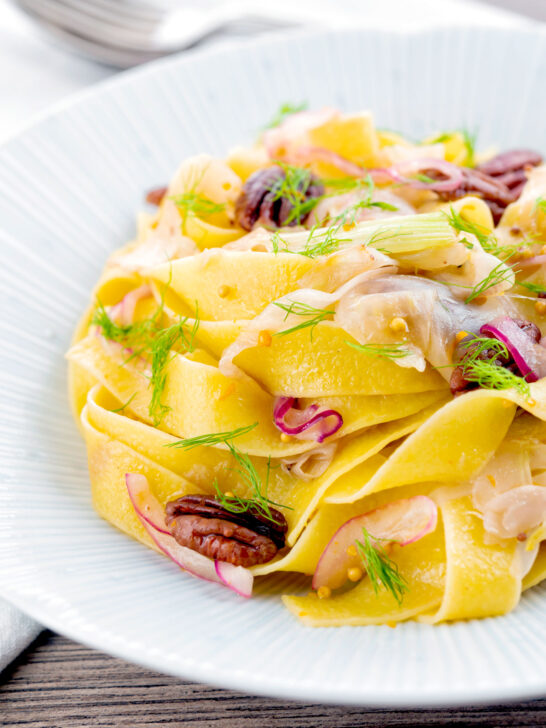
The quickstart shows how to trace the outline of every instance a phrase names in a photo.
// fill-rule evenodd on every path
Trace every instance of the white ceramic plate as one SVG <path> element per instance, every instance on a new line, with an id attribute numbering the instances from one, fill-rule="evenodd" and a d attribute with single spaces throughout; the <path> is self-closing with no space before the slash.
<path id="1" fill-rule="evenodd" d="M 251 692 L 301 699 L 382 706 L 470 703 L 539 696 L 546 694 L 546 588 L 537 588 L 525 595 L 516 611 L 506 617 L 433 627 L 410 623 L 399 626 L 312 630 L 298 624 L 266 587 L 250 602 L 184 575 L 168 561 L 114 530 L 94 514 L 90 502 L 85 450 L 68 411 L 64 351 L 107 254 L 131 236 L 144 190 L 164 182 L 184 157 L 203 150 L 222 155 L 232 144 L 251 139 L 281 102 L 306 100 L 314 107 L 329 103 L 347 109 L 373 108 L 379 125 L 417 136 L 454 126 L 479 130 L 480 141 L 506 147 L 522 144 L 546 151 L 546 42 L 539 32 L 455 29 L 408 34 L 360 32 L 297 35 L 237 48 L 166 60 L 103 84 L 43 119 L 0 150 L 0 223 L 2 314 L 0 337 L 1 375 L 0 593 L 53 629 L 100 649 L 165 672 Z M 278 592 L 291 585 L 287 575 Z"/>

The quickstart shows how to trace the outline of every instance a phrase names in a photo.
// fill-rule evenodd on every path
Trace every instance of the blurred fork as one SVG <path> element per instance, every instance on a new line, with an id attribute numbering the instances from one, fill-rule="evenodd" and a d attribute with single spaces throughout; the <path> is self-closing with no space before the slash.
<path id="1" fill-rule="evenodd" d="M 264 30 L 295 25 L 309 20 L 309 5 L 304 2 L 305 7 L 295 3 L 276 3 L 270 9 L 251 1 L 225 2 L 208 8 L 184 6 L 171 9 L 133 0 L 17 0 L 18 4 L 43 27 L 84 54 L 111 65 L 127 67 L 192 46 L 212 36 L 223 32 L 238 33 L 260 32 Z"/>

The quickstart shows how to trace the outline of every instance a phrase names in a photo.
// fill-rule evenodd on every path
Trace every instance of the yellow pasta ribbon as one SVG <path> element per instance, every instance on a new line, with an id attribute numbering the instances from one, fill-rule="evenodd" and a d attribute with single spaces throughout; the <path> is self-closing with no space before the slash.
<path id="1" fill-rule="evenodd" d="M 408 588 L 400 605 L 389 591 L 380 589 L 376 595 L 371 580 L 365 577 L 355 587 L 344 593 L 327 599 L 319 599 L 316 595 L 302 597 L 292 596 L 283 596 L 284 605 L 306 625 L 317 627 L 328 626 L 393 624 L 413 618 L 432 609 L 441 602 L 444 587 L 445 565 L 444 540 L 441 525 L 434 532 L 415 543 L 402 548 L 395 549 L 390 555 L 397 565 L 400 573 L 406 580 Z"/>
<path id="2" fill-rule="evenodd" d="M 446 566 L 445 589 L 441 606 L 437 612 L 421 617 L 422 621 L 433 623 L 450 620 L 492 616 L 504 614 L 512 610 L 519 601 L 521 590 L 521 581 L 515 561 L 515 539 L 508 543 L 486 543 L 482 522 L 473 511 L 472 500 L 467 496 L 449 500 L 442 505 L 442 514 L 445 532 Z"/>

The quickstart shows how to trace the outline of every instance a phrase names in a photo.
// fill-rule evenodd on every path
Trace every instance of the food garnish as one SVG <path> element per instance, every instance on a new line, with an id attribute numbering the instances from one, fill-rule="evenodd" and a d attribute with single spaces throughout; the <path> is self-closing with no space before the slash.
<path id="1" fill-rule="evenodd" d="M 273 304 L 287 313 L 284 319 L 286 321 L 289 315 L 294 315 L 309 318 L 305 321 L 292 327 L 275 332 L 275 336 L 285 336 L 299 330 L 310 328 L 310 336 L 312 337 L 314 328 L 321 322 L 325 320 L 330 316 L 334 315 L 336 311 L 317 308 L 305 303 L 296 301 L 288 301 L 288 303 L 277 301 Z"/>
<path id="2" fill-rule="evenodd" d="M 410 353 L 403 342 L 388 344 L 376 344 L 372 343 L 368 344 L 359 344 L 355 342 L 346 341 L 345 343 L 349 346 L 369 356 L 378 357 L 389 359 L 397 359 L 407 357 Z"/>
<path id="3" fill-rule="evenodd" d="M 179 211 L 182 219 L 182 229 L 185 234 L 187 231 L 186 224 L 189 217 L 205 217 L 225 211 L 225 203 L 216 203 L 209 199 L 193 191 L 174 196 L 171 198 Z"/>
<path id="4" fill-rule="evenodd" d="M 389 556 L 386 550 L 393 545 L 407 546 L 418 541 L 434 531 L 437 525 L 438 511 L 436 504 L 426 496 L 417 496 L 395 501 L 369 512 L 356 516 L 345 523 L 335 532 L 322 554 L 313 577 L 313 588 L 317 590 L 326 587 L 331 591 L 343 586 L 348 579 L 352 581 L 356 574 L 352 569 L 361 568 L 369 577 L 376 596 L 381 587 L 389 591 L 399 603 L 408 587 L 396 564 Z"/>
<path id="5" fill-rule="evenodd" d="M 403 596 L 409 587 L 406 580 L 399 572 L 397 564 L 393 561 L 379 541 L 373 539 L 363 526 L 362 533 L 363 539 L 355 541 L 357 551 L 367 575 L 370 580 L 377 595 L 381 587 L 390 592 L 400 605 L 403 600 Z"/>
<path id="6" fill-rule="evenodd" d="M 276 521 L 276 512 L 273 507 L 291 509 L 290 507 L 276 503 L 268 498 L 267 494 L 271 462 L 271 458 L 268 459 L 266 481 L 264 485 L 250 457 L 233 445 L 232 440 L 250 432 L 258 426 L 257 422 L 248 426 L 229 431 L 208 434 L 182 439 L 166 446 L 188 450 L 199 446 L 212 447 L 222 444 L 228 448 L 237 466 L 236 471 L 241 478 L 242 482 L 252 494 L 252 498 L 246 498 L 233 494 L 227 495 L 223 493 L 215 482 L 216 494 L 223 508 L 234 514 L 259 510 L 263 517 L 271 521 Z"/>
<path id="7" fill-rule="evenodd" d="M 197 310 L 190 327 L 188 323 L 190 317 L 180 317 L 177 322 L 165 328 L 160 325 L 163 312 L 163 300 L 151 317 L 128 324 L 118 324 L 99 300 L 92 318 L 92 325 L 97 326 L 104 338 L 120 344 L 127 354 L 125 363 L 139 357 L 143 357 L 151 363 L 150 383 L 152 394 L 149 406 L 149 414 L 155 425 L 159 424 L 170 409 L 160 401 L 167 381 L 165 369 L 171 357 L 177 352 L 192 352 L 194 348 L 194 339 L 199 326 L 199 316 Z"/>
<path id="8" fill-rule="evenodd" d="M 166 447 L 172 447 L 187 450 L 200 446 L 214 446 L 220 444 L 225 444 L 234 439 L 250 432 L 258 426 L 258 421 L 250 425 L 245 426 L 229 431 L 206 434 L 182 439 L 175 442 L 167 444 Z"/>

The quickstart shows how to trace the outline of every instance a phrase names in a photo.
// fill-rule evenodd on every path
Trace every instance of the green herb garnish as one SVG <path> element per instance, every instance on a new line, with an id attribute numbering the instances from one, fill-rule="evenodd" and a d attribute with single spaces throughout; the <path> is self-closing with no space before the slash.
<path id="1" fill-rule="evenodd" d="M 217 499 L 226 510 L 233 513 L 243 513 L 252 508 L 260 510 L 264 516 L 275 523 L 277 523 L 270 510 L 271 506 L 293 510 L 291 507 L 276 503 L 268 498 L 267 494 L 271 467 L 271 458 L 268 459 L 266 481 L 263 485 L 260 477 L 249 455 L 240 451 L 233 445 L 232 440 L 248 433 L 258 426 L 258 421 L 251 425 L 228 431 L 207 434 L 190 438 L 185 438 L 165 446 L 188 450 L 200 446 L 210 447 L 225 443 L 238 466 L 235 472 L 239 474 L 252 493 L 252 498 L 246 498 L 236 495 L 228 496 L 221 491 L 216 481 L 214 485 Z"/>
<path id="2" fill-rule="evenodd" d="M 391 359 L 396 359 L 403 358 L 409 355 L 410 353 L 403 343 L 385 344 L 359 344 L 354 342 L 344 341 L 347 345 L 369 356 Z"/>
<path id="3" fill-rule="evenodd" d="M 546 294 L 546 287 L 534 283 L 521 281 L 517 281 L 517 285 L 523 287 L 532 292 L 539 294 Z"/>
<path id="4" fill-rule="evenodd" d="M 450 140 L 453 136 L 454 132 L 442 132 L 437 136 L 430 140 L 426 141 L 427 144 L 434 144 L 446 142 Z M 425 144 L 424 140 L 421 144 Z"/>
<path id="5" fill-rule="evenodd" d="M 199 320 L 197 310 L 191 331 L 186 338 L 186 324 L 188 317 L 182 318 L 176 323 L 167 328 L 160 330 L 150 343 L 151 371 L 150 383 L 152 388 L 152 396 L 149 407 L 149 414 L 153 416 L 155 425 L 159 423 L 171 408 L 161 403 L 161 399 L 166 383 L 166 367 L 169 362 L 172 349 L 176 346 L 188 352 L 194 351 L 194 339 L 199 326 Z"/>
<path id="6" fill-rule="evenodd" d="M 110 412 L 115 413 L 119 413 L 125 410 L 136 396 L 137 392 L 135 392 L 127 401 L 118 408 L 115 409 L 111 409 Z"/>
<path id="7" fill-rule="evenodd" d="M 161 328 L 160 321 L 163 310 L 163 300 L 150 318 L 122 326 L 113 320 L 99 300 L 91 323 L 100 328 L 102 334 L 106 339 L 118 343 L 130 352 L 124 364 L 142 355 L 151 361 L 150 385 L 153 389 L 149 407 L 149 415 L 153 420 L 155 427 L 159 424 L 169 409 L 160 402 L 166 382 L 165 368 L 169 361 L 169 354 L 174 348 L 187 352 L 194 351 L 194 338 L 199 325 L 199 315 L 196 307 L 195 319 L 191 330 L 187 333 L 187 323 L 190 317 L 180 317 L 179 321 L 167 328 Z"/>
<path id="8" fill-rule="evenodd" d="M 450 213 L 444 212 L 451 226 L 458 232 L 466 233 L 474 235 L 478 240 L 480 244 L 487 252 L 491 252 L 496 242 L 494 238 L 488 230 L 484 227 L 466 220 L 452 207 L 450 207 Z M 468 240 L 466 242 L 472 244 Z"/>
<path id="9" fill-rule="evenodd" d="M 421 182 L 425 184 L 434 184 L 438 181 L 423 173 L 416 173 L 413 175 L 411 175 L 410 179 L 414 179 Z"/>
<path id="10" fill-rule="evenodd" d="M 302 329 L 310 328 L 310 335 L 312 340 L 313 330 L 318 324 L 329 316 L 334 315 L 336 311 L 316 308 L 305 303 L 294 301 L 289 301 L 289 303 L 277 302 L 273 302 L 273 304 L 286 312 L 284 319 L 285 322 L 290 314 L 305 317 L 310 317 L 305 321 L 293 327 L 280 331 L 275 332 L 273 336 L 284 336 Z"/>
<path id="11" fill-rule="evenodd" d="M 335 195 L 341 194 L 362 188 L 366 183 L 365 177 L 357 177 L 345 176 L 347 177 L 335 178 L 321 178 L 320 182 L 324 187 L 333 189 Z"/>
<path id="12" fill-rule="evenodd" d="M 251 498 L 244 498 L 236 495 L 226 496 L 219 488 L 215 482 L 215 488 L 218 499 L 226 510 L 233 513 L 242 513 L 254 508 L 260 510 L 265 517 L 274 523 L 278 523 L 271 512 L 271 507 L 293 510 L 292 507 L 279 504 L 271 500 L 267 496 L 271 466 L 271 458 L 268 457 L 266 481 L 264 485 L 257 471 L 248 454 L 240 452 L 232 443 L 227 442 L 230 451 L 238 466 L 236 470 L 253 494 Z"/>
<path id="13" fill-rule="evenodd" d="M 186 214 L 201 215 L 208 215 L 224 211 L 225 207 L 225 203 L 215 203 L 211 200 L 194 192 L 188 192 L 171 198 L 175 203 L 176 206 Z"/>
<path id="14" fill-rule="evenodd" d="M 363 209 L 376 208 L 389 211 L 395 211 L 399 210 L 396 206 L 386 202 L 373 200 L 373 195 L 375 187 L 373 180 L 369 174 L 366 177 L 359 180 L 358 188 L 362 190 L 365 186 L 367 190 L 366 197 L 356 202 L 344 210 L 333 220 L 333 224 L 337 226 L 338 230 L 341 226 L 355 224 L 356 218 L 359 212 Z"/>
<path id="15" fill-rule="evenodd" d="M 464 302 L 467 304 L 485 294 L 490 289 L 504 282 L 511 280 L 514 273 L 513 266 L 507 266 L 503 261 L 496 265 L 485 278 L 474 286 Z"/>
<path id="16" fill-rule="evenodd" d="M 359 556 L 370 580 L 375 594 L 382 588 L 390 592 L 398 604 L 402 603 L 404 595 L 409 587 L 406 579 L 400 574 L 398 566 L 388 555 L 386 551 L 380 544 L 381 539 L 377 540 L 372 537 L 367 530 L 362 527 L 363 541 L 356 540 L 355 545 Z"/>
<path id="17" fill-rule="evenodd" d="M 274 254 L 278 254 L 280 252 L 292 252 L 288 250 L 288 243 L 282 238 L 280 236 L 279 231 L 274 231 L 271 237 L 272 251 Z"/>
<path id="18" fill-rule="evenodd" d="M 277 254 L 280 252 L 300 255 L 311 258 L 328 255 L 336 251 L 339 247 L 341 243 L 350 242 L 350 238 L 340 238 L 336 237 L 339 227 L 330 226 L 325 233 L 318 223 L 310 229 L 308 237 L 302 250 L 295 251 L 289 250 L 287 241 L 281 237 L 278 231 L 274 232 L 271 237 L 272 253 Z M 318 230 L 322 231 L 317 235 Z"/>
<path id="19" fill-rule="evenodd" d="M 229 441 L 246 434 L 258 426 L 258 421 L 250 425 L 242 427 L 229 431 L 213 433 L 197 436 L 190 438 L 185 438 L 175 442 L 167 444 L 166 447 L 180 448 L 185 450 L 189 450 L 199 446 L 214 446 L 220 444 L 228 444 Z"/>
<path id="20" fill-rule="evenodd" d="M 476 336 L 469 333 L 468 337 L 462 340 L 459 345 L 468 351 L 463 363 L 471 363 L 478 359 L 486 351 L 493 352 L 491 361 L 498 359 L 499 357 L 508 359 L 510 355 L 506 345 L 498 339 L 492 337 Z"/>
<path id="21" fill-rule="evenodd" d="M 478 384 L 481 388 L 502 390 L 513 388 L 524 396 L 529 396 L 530 392 L 529 385 L 525 379 L 515 374 L 497 362 L 500 359 L 508 360 L 511 356 L 505 344 L 494 338 L 473 336 L 463 341 L 459 344 L 469 351 L 458 364 L 462 369 L 464 379 Z M 484 360 L 479 357 L 487 350 L 489 359 Z"/>
<path id="22" fill-rule="evenodd" d="M 468 381 L 477 383 L 481 388 L 502 390 L 507 389 L 514 389 L 524 396 L 530 396 L 530 391 L 529 384 L 521 377 L 513 373 L 508 369 L 494 364 L 489 361 L 476 360 L 468 365 L 463 362 L 462 365 L 464 378 Z"/>
<path id="23" fill-rule="evenodd" d="M 398 208 L 392 204 L 379 201 L 373 201 L 372 197 L 375 187 L 372 177 L 368 174 L 364 177 L 349 177 L 329 179 L 320 179 L 323 186 L 334 190 L 333 194 L 338 195 L 357 190 L 366 190 L 367 193 L 366 198 L 355 203 L 357 209 L 373 207 L 392 211 L 396 211 Z M 340 214 L 345 216 L 346 211 Z M 323 197 L 328 197 L 333 195 L 326 195 Z M 344 218 L 343 222 L 347 221 Z"/>
<path id="24" fill-rule="evenodd" d="M 461 130 L 462 134 L 467 156 L 466 161 L 466 165 L 469 167 L 475 167 L 475 158 L 476 146 L 477 132 L 471 133 L 466 129 Z"/>
<path id="25" fill-rule="evenodd" d="M 216 203 L 209 199 L 193 191 L 189 192 L 171 197 L 171 198 L 178 209 L 182 218 L 182 229 L 185 234 L 187 220 L 191 217 L 205 217 L 225 210 L 225 203 Z"/>
<path id="26" fill-rule="evenodd" d="M 120 344 L 126 348 L 135 348 L 139 351 L 149 340 L 150 334 L 156 327 L 156 314 L 149 319 L 126 325 L 118 324 L 109 314 L 100 300 L 98 300 L 97 305 L 90 324 L 100 327 L 103 336 L 107 339 Z"/>
<path id="27" fill-rule="evenodd" d="M 308 106 L 306 102 L 298 104 L 283 103 L 279 108 L 275 115 L 269 123 L 263 127 L 264 129 L 268 129 L 276 127 L 283 123 L 288 116 L 306 110 Z"/>
<path id="28" fill-rule="evenodd" d="M 429 144 L 441 143 L 450 141 L 457 132 L 458 131 L 462 135 L 466 153 L 466 166 L 472 167 L 475 166 L 475 150 L 477 134 L 475 133 L 471 133 L 465 129 L 455 130 L 451 132 L 445 132 L 440 134 L 428 142 Z"/>
<path id="29" fill-rule="evenodd" d="M 539 196 L 535 201 L 534 207 L 534 211 L 540 210 L 541 212 L 546 213 L 546 200 L 543 196 Z"/>
<path id="30" fill-rule="evenodd" d="M 286 219 L 283 224 L 285 226 L 289 225 L 293 222 L 300 224 L 318 203 L 321 197 L 307 197 L 306 194 L 313 180 L 311 173 L 308 169 L 297 167 L 277 160 L 275 163 L 283 170 L 284 174 L 281 178 L 275 180 L 271 185 L 269 191 L 273 193 L 272 202 L 282 199 L 286 199 L 290 203 L 291 209 Z"/>
<path id="31" fill-rule="evenodd" d="M 321 229 L 318 224 L 311 229 L 304 248 L 298 254 L 311 258 L 328 255 L 338 250 L 341 243 L 350 242 L 350 238 L 338 238 L 336 235 L 340 226 L 331 226 L 327 228 L 326 233 L 315 237 L 317 229 Z"/>

